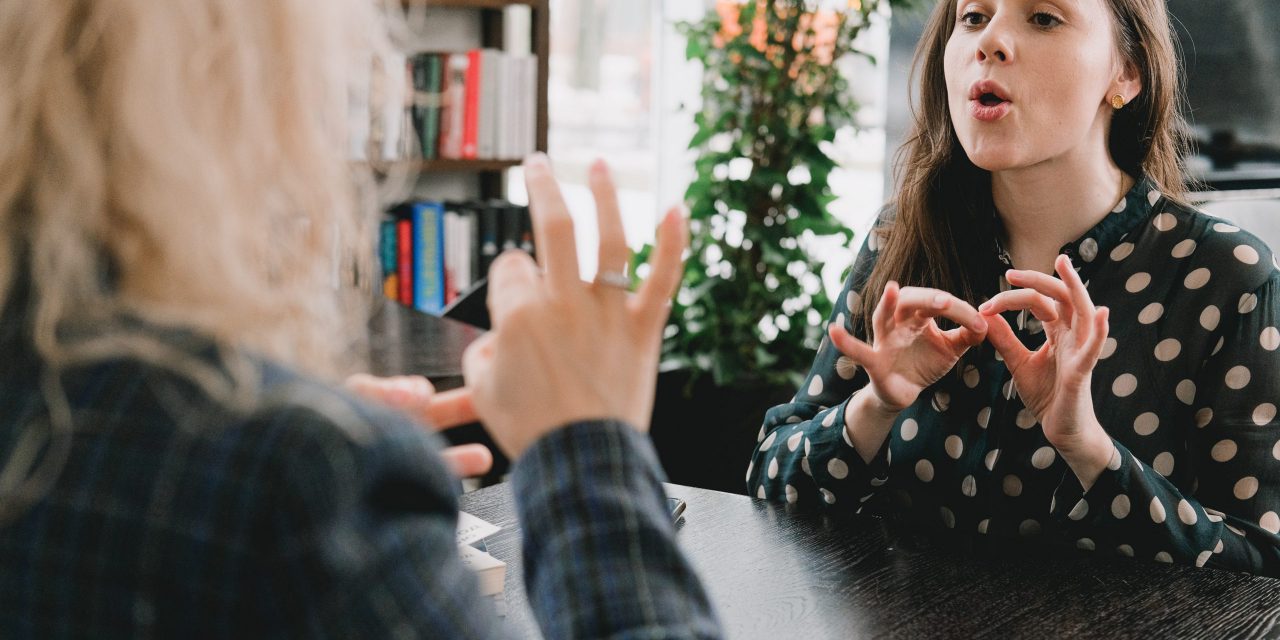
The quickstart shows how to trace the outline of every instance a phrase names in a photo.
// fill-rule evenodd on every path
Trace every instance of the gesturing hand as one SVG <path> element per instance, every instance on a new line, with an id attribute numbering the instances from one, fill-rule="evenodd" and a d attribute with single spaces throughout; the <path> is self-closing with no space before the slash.
<path id="1" fill-rule="evenodd" d="M 1083 283 L 1072 267 L 1069 259 L 1064 255 L 1058 257 L 1054 267 L 1061 280 L 1033 271 L 1009 270 L 1006 277 L 1011 285 L 1025 288 L 1000 293 L 979 308 L 990 321 L 990 340 L 1003 357 L 1023 402 L 1039 419 L 1047 439 L 1062 454 L 1088 487 L 1109 459 L 1112 446 L 1109 438 L 1098 422 L 1094 411 L 1091 387 L 1092 373 L 1107 337 L 1109 309 L 1095 307 Z M 1033 352 L 1024 347 L 1007 322 L 998 314 L 1010 310 L 1028 310 L 1045 324 L 1046 341 L 1042 347 Z"/>
<path id="2" fill-rule="evenodd" d="M 595 283 L 581 282 L 572 220 L 545 157 L 539 154 L 524 162 L 541 272 L 527 254 L 514 251 L 501 255 L 490 270 L 489 304 L 493 330 L 468 347 L 463 360 L 464 375 L 481 419 L 499 445 L 514 459 L 541 436 L 568 423 L 591 419 L 618 419 L 647 430 L 653 400 L 662 332 L 681 273 L 681 258 L 688 239 L 683 215 L 672 209 L 660 224 L 650 277 L 633 296 L 611 278 Z M 599 273 L 619 275 L 627 265 L 628 255 L 614 184 L 604 163 L 598 162 L 590 172 L 600 231 Z"/>
<path id="3" fill-rule="evenodd" d="M 439 430 L 447 429 L 477 421 L 470 393 L 467 389 L 436 393 L 434 387 L 424 376 L 379 377 L 366 374 L 356 374 L 346 380 L 345 387 L 366 398 L 400 410 L 430 427 Z M 494 463 L 492 453 L 482 444 L 464 444 L 445 448 L 440 454 L 454 474 L 462 478 L 477 477 L 488 473 Z"/>
<path id="4" fill-rule="evenodd" d="M 982 342 L 987 332 L 987 323 L 971 305 L 947 293 L 932 289 L 912 287 L 901 288 L 892 280 L 886 286 L 880 301 L 873 314 L 874 346 L 856 338 L 836 323 L 829 325 L 829 334 L 834 345 L 846 356 L 865 369 L 870 379 L 870 387 L 884 412 L 898 412 L 913 403 L 923 389 L 933 384 L 949 371 L 969 348 Z M 938 317 L 945 317 L 959 324 L 959 328 L 942 332 L 934 319 Z"/>

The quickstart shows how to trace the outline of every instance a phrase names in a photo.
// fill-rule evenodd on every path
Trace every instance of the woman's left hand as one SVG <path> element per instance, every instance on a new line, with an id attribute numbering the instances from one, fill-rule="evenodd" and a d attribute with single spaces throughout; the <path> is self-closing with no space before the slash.
<path id="1" fill-rule="evenodd" d="M 989 321 L 988 337 L 1003 358 L 1012 375 L 1020 397 L 1041 423 L 1046 437 L 1072 468 L 1086 489 L 1090 488 L 1114 454 L 1114 444 L 1096 418 L 1091 389 L 1092 373 L 1107 337 L 1109 309 L 1096 307 L 1067 256 L 1058 256 L 1055 269 L 1062 280 L 1034 271 L 1011 270 L 1006 273 L 1010 285 L 1025 288 L 1002 292 L 978 308 Z M 998 314 L 1011 310 L 1028 310 L 1043 323 L 1046 334 L 1045 345 L 1033 352 L 1024 347 L 1007 322 Z"/>

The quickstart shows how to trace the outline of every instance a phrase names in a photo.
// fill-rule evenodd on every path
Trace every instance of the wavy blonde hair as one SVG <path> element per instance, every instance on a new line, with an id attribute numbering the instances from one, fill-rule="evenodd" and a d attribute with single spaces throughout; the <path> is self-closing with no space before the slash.
<path id="1" fill-rule="evenodd" d="M 115 321 L 124 316 L 197 331 L 233 353 L 257 353 L 310 373 L 330 376 L 358 367 L 368 297 L 352 286 L 373 252 L 369 231 L 375 200 L 344 153 L 350 71 L 386 42 L 383 20 L 371 0 L 0 0 L 0 233 L 0 309 L 23 303 L 18 311 L 45 370 L 42 382 L 53 435 L 71 429 L 71 416 L 58 379 L 68 367 L 122 355 L 139 357 L 207 382 L 213 379 L 190 358 Z M 46 486 L 61 467 L 53 453 L 40 471 L 18 451 L 0 469 L 0 504 L 16 494 L 38 495 L 38 488 L 14 489 L 19 478 L 41 475 Z"/>

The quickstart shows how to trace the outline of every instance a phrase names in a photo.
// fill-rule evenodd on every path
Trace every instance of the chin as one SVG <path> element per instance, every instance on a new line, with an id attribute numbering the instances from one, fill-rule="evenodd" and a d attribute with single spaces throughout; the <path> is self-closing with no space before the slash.
<path id="1" fill-rule="evenodd" d="M 1018 168 L 1024 164 L 1019 153 L 1008 145 L 1000 144 L 983 144 L 981 145 L 962 145 L 970 161 L 977 167 L 990 172 L 994 172 Z"/>

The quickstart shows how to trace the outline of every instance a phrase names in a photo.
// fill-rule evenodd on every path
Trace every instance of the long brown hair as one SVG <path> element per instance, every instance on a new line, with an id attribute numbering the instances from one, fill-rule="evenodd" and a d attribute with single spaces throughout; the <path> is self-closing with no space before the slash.
<path id="1" fill-rule="evenodd" d="M 942 289 L 974 304 L 987 295 L 1001 273 L 985 251 L 993 245 L 995 230 L 990 173 L 974 165 L 960 144 L 950 117 L 944 67 L 945 49 L 956 23 L 956 0 L 945 0 L 936 6 L 917 49 L 912 76 L 920 79 L 918 105 L 913 108 L 913 126 L 897 157 L 898 187 L 892 203 L 897 215 L 886 229 L 878 261 L 862 296 L 862 318 L 870 318 L 887 282 Z M 1166 196 L 1181 201 L 1185 182 L 1182 165 L 1187 143 L 1187 125 L 1182 113 L 1182 69 L 1164 0 L 1106 0 L 1111 8 L 1117 49 L 1124 60 L 1138 69 L 1144 87 L 1136 98 L 1113 116 L 1109 142 L 1110 154 L 1120 169 L 1133 176 L 1146 175 Z"/>

